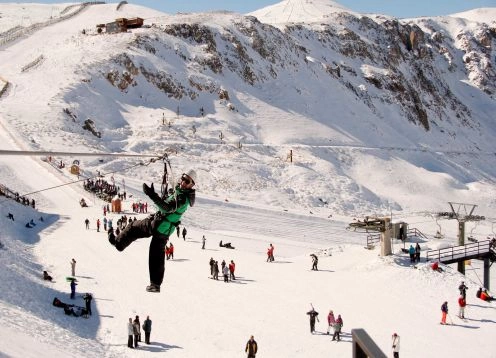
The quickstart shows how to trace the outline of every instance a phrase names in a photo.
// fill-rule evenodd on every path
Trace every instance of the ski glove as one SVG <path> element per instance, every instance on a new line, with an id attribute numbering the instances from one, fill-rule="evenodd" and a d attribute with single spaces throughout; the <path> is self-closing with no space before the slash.
<path id="1" fill-rule="evenodd" d="M 150 187 L 145 183 L 143 183 L 143 191 L 148 197 L 154 201 L 158 199 L 159 201 L 160 199 L 158 195 L 155 191 L 153 183 L 152 183 Z"/>

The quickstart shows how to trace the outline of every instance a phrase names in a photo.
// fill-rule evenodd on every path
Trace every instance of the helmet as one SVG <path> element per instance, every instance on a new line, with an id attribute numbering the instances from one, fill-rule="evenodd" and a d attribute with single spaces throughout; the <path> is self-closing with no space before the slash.
<path id="1" fill-rule="evenodd" d="M 191 169 L 185 173 L 188 176 L 194 181 L 192 182 L 196 184 L 197 178 L 197 174 L 195 170 Z"/>

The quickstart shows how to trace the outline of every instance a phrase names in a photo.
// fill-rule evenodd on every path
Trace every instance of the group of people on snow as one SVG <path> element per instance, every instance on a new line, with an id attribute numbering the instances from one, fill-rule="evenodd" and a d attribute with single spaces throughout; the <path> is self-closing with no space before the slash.
<path id="1" fill-rule="evenodd" d="M 218 280 L 219 272 L 219 271 L 222 273 L 224 280 L 225 283 L 229 282 L 229 280 L 236 280 L 235 275 L 235 264 L 233 260 L 232 259 L 228 265 L 227 265 L 225 261 L 226 260 L 222 260 L 221 265 L 221 269 L 219 270 L 219 268 L 218 261 L 214 260 L 211 256 L 211 259 L 209 260 L 210 270 L 210 274 L 214 280 Z"/>
<path id="2" fill-rule="evenodd" d="M 147 317 L 142 326 L 141 326 L 138 314 L 136 315 L 134 320 L 130 317 L 127 325 L 128 331 L 128 348 L 138 348 L 139 345 L 138 342 L 141 342 L 141 328 L 145 333 L 145 343 L 150 345 L 150 336 L 151 332 L 152 322 L 148 315 Z"/>
<path id="3" fill-rule="evenodd" d="M 332 329 L 333 331 L 333 336 L 332 341 L 340 341 L 341 339 L 340 335 L 343 324 L 343 320 L 340 314 L 336 319 L 332 309 L 328 314 L 327 319 L 328 325 L 326 334 L 329 335 Z M 310 327 L 310 332 L 313 334 L 315 331 L 315 321 L 319 322 L 318 316 L 319 314 L 312 305 L 312 309 L 306 313 L 309 317 Z"/>

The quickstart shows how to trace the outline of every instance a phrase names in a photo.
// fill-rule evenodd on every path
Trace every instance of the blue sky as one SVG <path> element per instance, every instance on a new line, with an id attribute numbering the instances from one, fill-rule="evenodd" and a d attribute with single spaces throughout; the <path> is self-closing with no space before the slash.
<path id="1" fill-rule="evenodd" d="M 363 13 L 377 13 L 389 15 L 397 17 L 411 17 L 444 15 L 481 7 L 496 7 L 496 0 L 418 0 L 414 1 L 410 0 L 341 0 L 336 2 L 355 11 Z M 160 0 L 130 0 L 129 3 L 137 4 L 169 13 L 182 12 L 197 12 L 213 10 L 228 10 L 243 13 L 251 12 L 260 8 L 280 2 L 279 0 L 191 0 L 187 1 L 183 0 L 168 1 Z M 50 1 L 52 0 L 38 1 L 35 0 L 31 2 L 42 3 L 61 3 L 61 1 Z M 0 3 L 14 2 L 11 0 L 0 0 Z M 106 1 L 111 2 L 119 3 L 117 1 Z"/>

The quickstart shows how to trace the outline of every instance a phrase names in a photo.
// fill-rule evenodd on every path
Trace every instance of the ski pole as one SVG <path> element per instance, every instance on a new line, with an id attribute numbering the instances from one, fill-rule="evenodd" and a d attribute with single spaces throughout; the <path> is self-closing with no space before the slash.
<path id="1" fill-rule="evenodd" d="M 453 325 L 453 321 L 450 314 L 448 312 L 448 317 L 450 321 L 450 325 Z"/>

